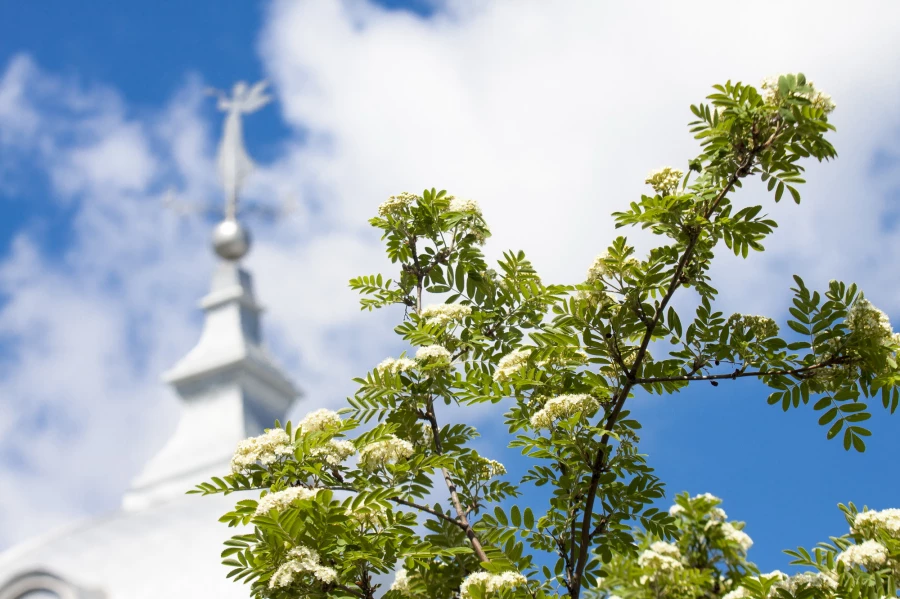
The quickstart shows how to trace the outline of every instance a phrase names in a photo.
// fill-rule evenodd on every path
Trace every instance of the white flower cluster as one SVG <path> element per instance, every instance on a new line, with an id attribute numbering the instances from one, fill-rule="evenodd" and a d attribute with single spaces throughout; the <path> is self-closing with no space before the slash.
<path id="1" fill-rule="evenodd" d="M 408 458 L 413 454 L 414 450 L 413 446 L 406 440 L 400 439 L 393 435 L 389 435 L 386 439 L 368 444 L 361 449 L 359 453 L 359 463 L 361 468 L 366 471 L 370 472 L 389 464 L 393 464 L 402 459 Z"/>
<path id="2" fill-rule="evenodd" d="M 480 207 L 476 201 L 471 199 L 453 198 L 451 200 L 447 210 L 453 212 L 473 212 L 479 215 L 483 214 Z"/>
<path id="3" fill-rule="evenodd" d="M 506 470 L 502 463 L 479 456 L 478 459 L 477 474 L 481 480 L 487 480 L 494 477 L 506 475 Z"/>
<path id="4" fill-rule="evenodd" d="M 738 530 L 730 522 L 721 522 L 719 525 L 721 533 L 725 539 L 738 545 L 745 554 L 752 546 L 753 544 L 752 538 L 742 530 Z"/>
<path id="5" fill-rule="evenodd" d="M 338 429 L 342 426 L 342 421 L 340 417 L 336 412 L 323 408 L 312 412 L 306 415 L 297 425 L 297 430 L 305 434 L 315 432 L 328 431 Z"/>
<path id="6" fill-rule="evenodd" d="M 765 574 L 749 578 L 757 581 L 761 578 L 769 579 L 776 578 L 776 583 L 770 588 L 769 597 L 774 597 L 776 588 L 781 587 L 787 588 L 790 583 L 786 574 L 778 570 Z M 752 597 L 749 590 L 742 586 L 724 595 L 722 599 L 746 599 Z"/>
<path id="7" fill-rule="evenodd" d="M 866 567 L 868 569 L 873 568 L 877 568 L 884 565 L 888 559 L 888 555 L 886 547 L 877 541 L 871 540 L 867 540 L 860 544 L 851 546 L 838 555 L 836 559 L 836 563 L 842 563 L 849 567 L 856 566 Z"/>
<path id="8" fill-rule="evenodd" d="M 341 463 L 356 452 L 356 448 L 352 442 L 347 440 L 337 440 L 331 439 L 323 446 L 312 449 L 310 453 L 313 457 L 320 458 L 328 464 L 335 466 Z"/>
<path id="9" fill-rule="evenodd" d="M 658 540 L 650 545 L 650 550 L 662 555 L 674 558 L 680 560 L 682 557 L 680 550 L 676 545 Z"/>
<path id="10" fill-rule="evenodd" d="M 407 358 L 400 358 L 396 359 L 392 358 L 387 358 L 380 363 L 375 369 L 382 375 L 388 372 L 392 374 L 396 374 L 413 369 L 417 364 L 414 360 Z"/>
<path id="11" fill-rule="evenodd" d="M 835 579 L 821 572 L 804 572 L 790 577 L 786 582 L 781 585 L 785 588 L 793 595 L 798 594 L 802 589 L 811 588 L 827 591 L 837 589 L 838 584 Z"/>
<path id="12" fill-rule="evenodd" d="M 725 594 L 722 599 L 745 599 L 751 596 L 749 591 L 745 587 L 741 586 Z"/>
<path id="13" fill-rule="evenodd" d="M 604 253 L 596 257 L 588 269 L 585 279 L 587 283 L 592 284 L 599 282 L 603 278 L 609 275 L 610 271 L 606 263 L 609 258 L 608 252 L 604 252 Z"/>
<path id="14" fill-rule="evenodd" d="M 599 401 L 587 394 L 566 394 L 552 398 L 545 403 L 543 408 L 532 416 L 530 420 L 532 427 L 539 429 L 550 428 L 555 420 L 570 417 L 579 412 L 584 416 L 591 416 L 599 407 Z"/>
<path id="15" fill-rule="evenodd" d="M 900 509 L 894 508 L 878 511 L 870 510 L 856 514 L 851 531 L 855 534 L 864 534 L 869 537 L 873 536 L 879 531 L 883 531 L 892 537 L 896 538 L 900 538 Z"/>
<path id="16" fill-rule="evenodd" d="M 362 509 L 354 509 L 348 508 L 345 513 L 349 518 L 365 528 L 380 528 L 383 521 L 387 518 L 386 510 L 376 504 L 374 504 Z"/>
<path id="17" fill-rule="evenodd" d="M 319 489 L 309 489 L 302 487 L 292 487 L 290 488 L 276 492 L 270 492 L 259 500 L 255 515 L 266 515 L 273 509 L 280 512 L 290 506 L 294 501 L 311 499 L 317 495 Z"/>
<path id="18" fill-rule="evenodd" d="M 820 367 L 813 371 L 809 379 L 814 385 L 814 390 L 834 391 L 842 386 L 848 381 L 855 381 L 859 374 L 859 366 L 853 363 L 831 365 L 826 367 Z M 840 342 L 837 338 L 833 338 L 817 344 L 813 348 L 818 355 L 829 356 L 834 356 L 838 354 Z"/>
<path id="19" fill-rule="evenodd" d="M 804 94 L 799 94 L 809 100 L 814 107 L 822 109 L 826 114 L 831 112 L 837 107 L 830 95 L 815 89 L 812 82 L 808 81 L 806 85 L 811 89 Z M 760 88 L 763 90 L 761 94 L 765 102 L 768 104 L 777 106 L 782 100 L 778 87 L 779 76 L 770 76 L 761 81 Z"/>
<path id="20" fill-rule="evenodd" d="M 391 591 L 394 591 L 406 596 L 412 596 L 412 591 L 410 587 L 410 581 L 407 570 L 405 568 L 401 568 L 395 573 L 395 578 L 390 588 Z"/>
<path id="21" fill-rule="evenodd" d="M 433 432 L 430 423 L 423 423 L 421 427 L 422 437 L 422 445 L 427 448 L 431 448 L 433 444 L 434 438 Z"/>
<path id="22" fill-rule="evenodd" d="M 627 369 L 632 368 L 639 352 L 639 346 L 633 346 L 631 347 L 627 347 L 622 350 L 622 362 Z M 652 363 L 653 359 L 649 351 L 645 349 L 643 361 L 643 364 Z"/>
<path id="23" fill-rule="evenodd" d="M 494 593 L 504 590 L 512 589 L 518 586 L 527 584 L 527 578 L 518 572 L 510 571 L 499 574 L 494 574 L 486 572 L 477 572 L 469 575 L 462 583 L 460 587 L 460 599 L 468 599 L 472 597 L 468 587 L 477 586 L 481 586 L 486 593 Z"/>
<path id="24" fill-rule="evenodd" d="M 658 193 L 662 195 L 671 195 L 677 188 L 681 180 L 684 175 L 683 171 L 669 167 L 664 168 L 653 171 L 644 182 L 649 185 Z"/>
<path id="25" fill-rule="evenodd" d="M 729 319 L 729 325 L 733 328 L 740 328 L 752 333 L 755 338 L 760 339 L 764 339 L 776 336 L 779 329 L 776 323 L 770 318 L 762 316 L 735 313 Z"/>
<path id="26" fill-rule="evenodd" d="M 427 324 L 436 324 L 442 326 L 461 321 L 471 314 L 472 310 L 470 306 L 459 304 L 437 304 L 424 307 L 419 316 L 423 318 Z"/>
<path id="27" fill-rule="evenodd" d="M 850 330 L 876 343 L 884 345 L 896 343 L 897 339 L 894 335 L 888 316 L 861 295 L 850 309 L 846 319 L 846 324 Z"/>
<path id="28" fill-rule="evenodd" d="M 292 454 L 293 450 L 289 435 L 283 429 L 274 428 L 267 431 L 262 435 L 244 440 L 239 443 L 231 462 L 231 469 L 234 474 L 245 472 L 252 464 L 271 465 L 280 457 Z"/>
<path id="29" fill-rule="evenodd" d="M 438 366 L 449 366 L 452 359 L 451 353 L 445 348 L 439 345 L 432 345 L 419 348 L 416 353 L 416 360 L 428 364 Z"/>
<path id="30" fill-rule="evenodd" d="M 269 582 L 270 589 L 287 587 L 295 581 L 298 575 L 311 574 L 322 583 L 329 584 L 337 580 L 337 571 L 332 568 L 321 565 L 319 556 L 314 550 L 301 546 L 291 549 L 288 553 L 289 560 L 280 566 L 273 575 Z"/>
<path id="31" fill-rule="evenodd" d="M 661 573 L 667 573 L 682 569 L 683 565 L 681 561 L 682 556 L 679 549 L 674 545 L 661 541 L 651 544 L 649 549 L 642 552 L 638 558 L 638 562 L 639 566 Z"/>
<path id="32" fill-rule="evenodd" d="M 391 196 L 378 207 L 378 214 L 382 217 L 386 217 L 401 211 L 411 204 L 415 202 L 419 199 L 417 195 L 406 192 L 403 192 L 395 196 Z"/>
<path id="33" fill-rule="evenodd" d="M 674 504 L 669 508 L 668 512 L 670 516 L 675 517 L 682 514 L 686 511 L 685 508 L 678 504 Z"/>
<path id="34" fill-rule="evenodd" d="M 696 495 L 690 500 L 695 501 L 701 499 L 718 504 L 722 502 L 722 499 L 710 493 L 706 492 L 706 493 Z"/>
<path id="35" fill-rule="evenodd" d="M 498 382 L 506 382 L 517 372 L 526 365 L 528 359 L 532 351 L 532 348 L 523 348 L 525 349 L 516 350 L 501 358 L 493 375 L 493 379 Z"/>

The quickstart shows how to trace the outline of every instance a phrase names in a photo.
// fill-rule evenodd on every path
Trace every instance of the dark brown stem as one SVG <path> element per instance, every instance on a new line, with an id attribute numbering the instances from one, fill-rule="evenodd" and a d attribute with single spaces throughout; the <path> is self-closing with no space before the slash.
<path id="1" fill-rule="evenodd" d="M 807 373 L 826 367 L 847 362 L 842 358 L 834 358 L 824 362 L 810 366 L 794 369 L 788 369 L 765 371 L 743 372 L 734 372 L 729 374 L 725 374 L 698 376 L 685 375 L 681 376 L 650 378 L 645 379 L 640 378 L 634 379 L 634 385 L 651 384 L 661 382 L 675 382 L 706 381 L 728 379 L 732 379 L 755 376 L 760 377 L 775 375 L 795 375 Z"/>
<path id="2" fill-rule="evenodd" d="M 622 388 L 615 396 L 615 403 L 603 427 L 608 432 L 603 435 L 592 468 L 592 472 L 582 520 L 579 553 L 570 592 L 572 599 L 579 599 L 583 571 L 586 566 L 592 538 L 592 523 L 594 504 L 600 477 L 611 449 L 609 445 L 610 434 L 616 423 L 623 406 L 636 382 L 636 375 L 644 358 L 655 329 L 676 290 L 681 286 L 684 272 L 693 255 L 701 232 L 695 230 L 690 232 L 686 247 L 676 267 L 666 293 L 659 305 L 643 337 L 632 367 L 626 374 L 626 381 Z M 757 153 L 770 145 L 775 139 L 780 129 L 776 131 L 759 149 L 747 154 L 734 174 L 730 176 L 727 183 L 704 212 L 704 218 L 708 220 L 738 179 L 747 174 Z"/>
<path id="3" fill-rule="evenodd" d="M 452 503 L 458 519 L 452 521 L 463 529 L 472 546 L 474 552 L 481 562 L 490 562 L 484 551 L 480 541 L 474 531 L 466 516 L 466 512 L 461 502 L 455 485 L 448 470 L 442 466 L 441 470 L 450 495 Z M 440 432 L 434 409 L 433 398 L 428 398 L 425 416 L 431 427 L 435 451 L 436 455 L 443 455 L 443 450 L 440 438 Z M 416 269 L 417 283 L 417 313 L 421 313 L 422 307 L 423 283 L 425 274 L 421 268 L 416 249 L 416 238 L 412 237 L 410 241 L 414 265 Z"/>
<path id="4" fill-rule="evenodd" d="M 338 589 L 345 592 L 357 597 L 361 597 L 365 598 L 366 596 L 364 593 L 351 588 L 344 585 L 339 584 L 335 584 L 332 588 Z"/>
<path id="5" fill-rule="evenodd" d="M 474 552 L 481 562 L 489 562 L 490 560 L 485 553 L 480 541 L 477 536 L 467 518 L 465 510 L 460 500 L 456 486 L 452 479 L 448 470 L 442 467 L 442 473 L 451 498 L 451 501 L 457 514 L 457 524 L 463 528 L 472 546 Z M 440 433 L 434 410 L 433 400 L 429 400 L 426 415 L 431 427 L 435 451 L 436 455 L 443 455 L 443 450 L 440 438 Z"/>
<path id="6" fill-rule="evenodd" d="M 386 498 L 388 501 L 416 509 L 459 527 L 465 530 L 465 526 L 455 519 L 431 508 L 427 506 L 419 504 L 397 497 Z M 351 487 L 339 486 L 329 486 L 327 487 L 321 487 L 331 490 L 335 490 L 353 492 L 358 492 L 358 490 Z"/>

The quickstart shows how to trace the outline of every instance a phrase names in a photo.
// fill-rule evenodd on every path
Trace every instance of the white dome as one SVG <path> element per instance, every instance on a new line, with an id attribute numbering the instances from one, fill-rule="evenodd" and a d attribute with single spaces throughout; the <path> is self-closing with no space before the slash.
<path id="1" fill-rule="evenodd" d="M 207 315 L 199 343 L 164 376 L 181 398 L 181 418 L 173 435 L 135 478 L 118 512 L 69 527 L 0 553 L 0 599 L 222 599 L 250 597 L 249 586 L 226 578 L 229 568 L 220 564 L 224 541 L 242 531 L 217 521 L 225 513 L 232 510 L 242 494 L 203 496 L 183 494 L 213 476 L 228 474 L 230 457 L 240 440 L 260 433 L 284 415 L 299 393 L 264 349 L 251 276 L 234 262 L 222 260 L 214 274 L 210 293 L 200 302 Z"/>
<path id="2" fill-rule="evenodd" d="M 234 494 L 227 496 L 183 496 L 139 511 L 122 511 L 72 526 L 14 548 L 0 555 L 0 597 L 7 599 L 3 592 L 14 579 L 38 572 L 58 577 L 75 592 L 73 599 L 194 599 L 206 597 L 221 599 L 246 599 L 250 594 L 248 585 L 225 578 L 229 568 L 222 565 L 219 555 L 223 549 L 223 541 L 242 531 L 218 522 L 219 516 L 232 509 L 239 496 Z M 38 584 L 23 592 L 18 591 L 8 599 L 38 599 L 31 591 L 48 587 Z M 55 592 L 62 599 L 69 599 L 61 593 Z"/>

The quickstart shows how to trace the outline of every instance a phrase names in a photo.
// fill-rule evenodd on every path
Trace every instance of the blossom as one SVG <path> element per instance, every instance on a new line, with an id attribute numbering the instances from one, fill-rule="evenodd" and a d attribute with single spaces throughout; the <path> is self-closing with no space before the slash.
<path id="1" fill-rule="evenodd" d="M 347 508 L 345 513 L 349 518 L 365 528 L 379 528 L 387 517 L 385 508 L 377 504 L 371 504 L 367 506 L 359 508 Z"/>
<path id="2" fill-rule="evenodd" d="M 478 572 L 468 575 L 460 586 L 460 599 L 468 599 L 472 596 L 469 591 L 469 587 L 474 586 L 481 586 L 486 593 L 495 593 L 502 590 L 515 588 L 517 586 L 527 584 L 527 578 L 518 572 L 511 571 L 507 571 L 500 574 L 494 574 L 486 572 Z"/>
<path id="3" fill-rule="evenodd" d="M 324 431 L 336 429 L 341 427 L 342 421 L 340 417 L 336 412 L 324 408 L 312 412 L 306 415 L 298 424 L 298 429 L 304 433 L 308 433 Z"/>
<path id="4" fill-rule="evenodd" d="M 888 316 L 861 295 L 850 309 L 846 319 L 846 324 L 851 331 L 875 343 L 885 345 L 892 345 L 894 341 L 893 333 Z"/>
<path id="5" fill-rule="evenodd" d="M 250 466 L 257 463 L 264 465 L 271 465 L 280 457 L 293 454 L 293 447 L 289 436 L 283 429 L 274 428 L 268 430 L 262 435 L 244 440 L 239 443 L 231 462 L 231 471 L 236 474 L 247 471 Z"/>
<path id="6" fill-rule="evenodd" d="M 804 92 L 799 91 L 795 91 L 796 96 L 806 98 L 813 106 L 822 110 L 826 113 L 831 112 L 837 107 L 829 94 L 816 90 L 812 82 L 808 81 L 804 87 L 808 90 Z M 778 84 L 780 76 L 768 76 L 759 84 L 762 91 L 761 95 L 766 104 L 775 106 L 779 105 L 783 99 Z"/>
<path id="7" fill-rule="evenodd" d="M 825 590 L 835 590 L 838 585 L 835 579 L 821 572 L 805 572 L 792 576 L 787 582 L 787 589 L 793 594 L 797 594 L 797 592 L 804 588 L 813 588 Z"/>
<path id="8" fill-rule="evenodd" d="M 433 445 L 434 437 L 432 429 L 430 423 L 423 423 L 421 427 L 422 437 L 422 443 L 425 447 L 429 448 Z"/>
<path id="9" fill-rule="evenodd" d="M 745 599 L 751 596 L 749 591 L 744 587 L 742 586 L 735 589 L 724 595 L 722 599 Z"/>
<path id="10" fill-rule="evenodd" d="M 862 566 L 867 568 L 876 568 L 884 565 L 888 557 L 887 548 L 879 542 L 872 540 L 868 540 L 860 544 L 851 546 L 838 555 L 836 562 L 844 564 L 849 567 L 856 566 Z"/>
<path id="11" fill-rule="evenodd" d="M 387 358 L 380 363 L 376 368 L 379 374 L 383 375 L 387 372 L 395 374 L 413 369 L 417 364 L 414 360 L 407 358 L 400 358 L 396 359 L 392 358 Z"/>
<path id="12" fill-rule="evenodd" d="M 302 487 L 292 487 L 278 492 L 270 492 L 259 500 L 255 514 L 257 516 L 268 514 L 273 509 L 280 512 L 287 508 L 294 502 L 300 500 L 307 500 L 315 497 L 319 490 L 317 489 L 309 489 Z"/>
<path id="13" fill-rule="evenodd" d="M 652 544 L 650 549 L 643 551 L 638 558 L 638 566 L 645 568 L 661 573 L 667 573 L 682 569 L 681 556 L 680 551 L 673 545 L 663 542 L 657 542 Z"/>
<path id="14" fill-rule="evenodd" d="M 657 541 L 650 545 L 650 550 L 651 550 L 659 554 L 681 560 L 681 553 L 678 547 L 673 544 L 661 541 Z"/>
<path id="15" fill-rule="evenodd" d="M 592 284 L 599 282 L 604 277 L 609 275 L 610 271 L 605 261 L 610 260 L 608 252 L 604 252 L 604 253 L 596 257 L 588 269 L 586 276 L 586 282 Z"/>
<path id="16" fill-rule="evenodd" d="M 717 504 L 721 503 L 722 499 L 707 492 L 705 493 L 696 495 L 690 500 L 695 501 L 700 499 Z"/>
<path id="17" fill-rule="evenodd" d="M 581 413 L 586 416 L 592 415 L 599 407 L 599 402 L 591 396 L 586 394 L 566 394 L 552 398 L 546 402 L 543 408 L 532 416 L 530 421 L 532 426 L 536 429 L 550 428 L 555 420 L 571 417 L 577 413 Z"/>
<path id="18" fill-rule="evenodd" d="M 385 439 L 371 443 L 363 447 L 359 453 L 359 459 L 360 467 L 364 470 L 370 472 L 380 467 L 395 463 L 400 460 L 408 458 L 413 454 L 414 450 L 413 446 L 406 440 L 400 439 L 393 435 L 388 435 Z"/>
<path id="19" fill-rule="evenodd" d="M 506 382 L 517 372 L 526 365 L 528 359 L 532 351 L 532 348 L 524 348 L 512 352 L 501 358 L 498 362 L 497 367 L 493 375 L 494 380 L 500 382 Z"/>
<path id="20" fill-rule="evenodd" d="M 447 209 L 448 211 L 455 212 L 473 212 L 479 215 L 483 214 L 477 202 L 471 199 L 452 198 Z"/>
<path id="21" fill-rule="evenodd" d="M 741 549 L 745 553 L 752 547 L 753 543 L 752 539 L 743 530 L 739 530 L 730 523 L 728 522 L 722 522 L 719 527 L 719 529 L 726 540 L 733 543 L 737 544 Z"/>
<path id="22" fill-rule="evenodd" d="M 407 570 L 405 568 L 401 568 L 395 573 L 395 578 L 390 588 L 391 591 L 395 591 L 407 596 L 412 596 L 412 592 L 410 588 L 410 582 Z"/>
<path id="23" fill-rule="evenodd" d="M 477 473 L 482 480 L 487 480 L 493 477 L 505 475 L 506 474 L 506 470 L 502 463 L 479 456 L 478 459 Z"/>
<path id="24" fill-rule="evenodd" d="M 391 196 L 378 207 L 378 214 L 382 217 L 388 217 L 404 210 L 405 208 L 419 199 L 417 195 L 406 192 L 403 192 L 395 196 Z"/>
<path id="25" fill-rule="evenodd" d="M 855 517 L 851 530 L 855 534 L 860 534 L 864 533 L 871 534 L 879 530 L 883 530 L 891 536 L 895 538 L 900 538 L 900 509 L 894 508 L 878 511 L 871 510 L 859 513 Z"/>
<path id="26" fill-rule="evenodd" d="M 452 358 L 450 352 L 445 348 L 439 345 L 429 345 L 431 346 L 420 347 L 416 353 L 416 361 L 439 366 L 449 366 Z"/>
<path id="27" fill-rule="evenodd" d="M 681 180 L 684 175 L 683 171 L 669 167 L 664 167 L 650 173 L 645 183 L 650 184 L 654 191 L 662 195 L 671 195 L 677 188 Z"/>
<path id="28" fill-rule="evenodd" d="M 762 578 L 770 579 L 775 577 L 776 581 L 770 589 L 768 597 L 776 596 L 774 592 L 776 588 L 790 588 L 790 582 L 787 575 L 779 570 L 776 570 L 764 575 L 749 577 L 753 580 L 759 581 Z M 723 599 L 746 599 L 752 596 L 749 590 L 742 586 L 724 595 Z"/>
<path id="29" fill-rule="evenodd" d="M 729 319 L 729 325 L 733 328 L 739 328 L 748 331 L 757 339 L 765 339 L 776 336 L 779 330 L 777 324 L 770 318 L 762 316 L 750 315 L 735 313 Z"/>
<path id="30" fill-rule="evenodd" d="M 419 314 L 427 324 L 435 324 L 445 326 L 453 322 L 459 322 L 471 314 L 472 310 L 470 306 L 459 304 L 437 304 L 426 306 Z"/>
<path id="31" fill-rule="evenodd" d="M 352 442 L 347 440 L 337 440 L 331 439 L 323 446 L 312 449 L 310 453 L 313 457 L 320 458 L 328 464 L 335 466 L 341 463 L 356 452 L 356 448 Z"/>
<path id="32" fill-rule="evenodd" d="M 623 365 L 629 369 L 633 367 L 639 352 L 639 346 L 625 347 L 621 356 Z M 650 352 L 645 349 L 643 360 L 645 364 L 653 361 Z"/>
<path id="33" fill-rule="evenodd" d="M 674 517 L 679 515 L 685 512 L 685 508 L 677 504 L 675 504 L 670 507 L 668 511 L 669 515 Z"/>
<path id="34" fill-rule="evenodd" d="M 297 575 L 312 574 L 314 578 L 323 583 L 330 584 L 337 580 L 337 571 L 332 568 L 321 565 L 319 555 L 313 550 L 303 546 L 292 548 L 288 553 L 289 560 L 280 566 L 269 581 L 269 588 L 285 587 L 295 582 Z"/>

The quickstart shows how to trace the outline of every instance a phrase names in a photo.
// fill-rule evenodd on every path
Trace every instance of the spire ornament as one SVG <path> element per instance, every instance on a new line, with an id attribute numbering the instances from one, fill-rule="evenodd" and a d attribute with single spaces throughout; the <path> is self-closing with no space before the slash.
<path id="1" fill-rule="evenodd" d="M 237 219 L 239 193 L 245 179 L 256 166 L 245 148 L 243 136 L 242 116 L 257 111 L 271 101 L 271 97 L 265 93 L 267 82 L 262 81 L 250 86 L 242 81 L 235 84 L 230 97 L 224 92 L 217 90 L 209 91 L 218 97 L 218 109 L 226 113 L 222 137 L 219 144 L 217 156 L 218 174 L 225 193 L 225 203 L 224 219 L 213 230 L 213 248 L 219 256 L 230 261 L 236 261 L 246 255 L 250 247 L 250 233 Z"/>

